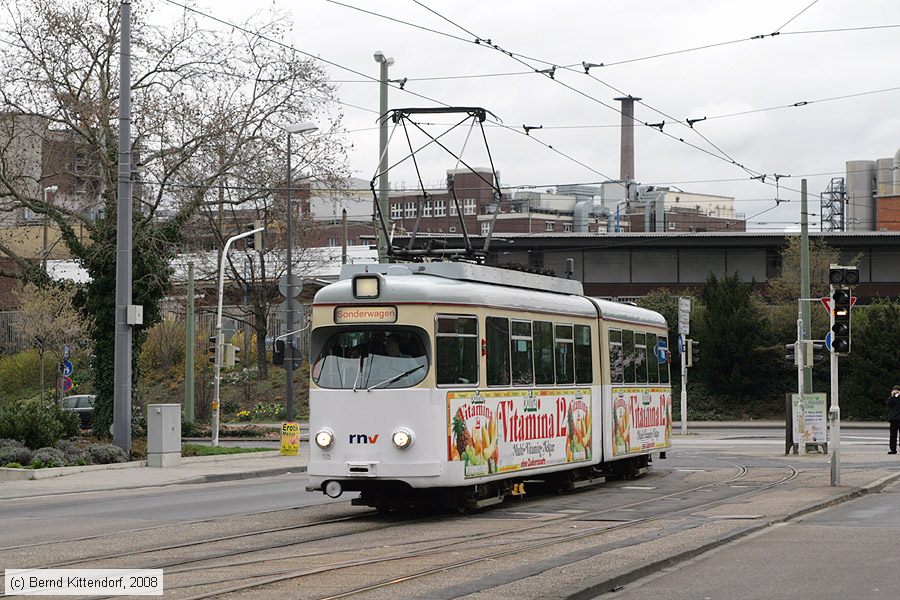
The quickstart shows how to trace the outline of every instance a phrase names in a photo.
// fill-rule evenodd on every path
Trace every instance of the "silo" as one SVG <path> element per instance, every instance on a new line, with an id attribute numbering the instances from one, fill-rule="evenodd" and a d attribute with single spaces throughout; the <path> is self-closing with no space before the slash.
<path id="1" fill-rule="evenodd" d="M 884 158 L 876 160 L 876 196 L 893 195 L 893 190 L 894 178 L 893 165 L 894 161 L 893 158 Z"/>
<path id="2" fill-rule="evenodd" d="M 875 227 L 875 210 L 874 206 L 875 176 L 876 162 L 871 160 L 860 160 L 846 162 L 847 200 L 848 204 L 845 216 L 846 231 L 873 231 Z"/>
<path id="3" fill-rule="evenodd" d="M 894 156 L 893 162 L 894 174 L 894 194 L 900 194 L 900 149 L 899 147 Z"/>

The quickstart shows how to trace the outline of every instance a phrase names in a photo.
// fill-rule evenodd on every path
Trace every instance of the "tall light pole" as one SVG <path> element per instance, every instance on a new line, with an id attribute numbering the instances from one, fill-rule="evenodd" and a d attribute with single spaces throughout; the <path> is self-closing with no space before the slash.
<path id="1" fill-rule="evenodd" d="M 291 134 L 311 133 L 319 128 L 314 122 L 300 122 L 284 127 L 287 134 L 287 172 L 286 195 L 286 273 L 288 297 L 286 301 L 287 307 L 287 321 L 286 325 L 288 332 L 286 364 L 286 420 L 290 421 L 294 415 L 293 371 L 294 367 L 294 340 L 293 336 L 294 326 L 293 304 L 295 295 L 292 259 L 292 248 L 293 244 L 292 229 L 292 211 L 291 184 L 293 176 L 291 164 Z"/>
<path id="2" fill-rule="evenodd" d="M 388 223 L 389 207 L 388 199 L 389 185 L 387 172 L 388 164 L 388 127 L 387 122 L 388 100 L 388 68 L 395 63 L 393 57 L 386 57 L 381 50 L 374 52 L 374 60 L 380 64 L 380 97 L 379 112 L 380 116 L 379 141 L 379 180 L 378 209 L 384 222 Z M 377 244 L 379 261 L 383 263 L 387 261 L 387 244 L 386 233 L 378 224 L 380 220 L 376 219 Z"/>
<path id="3" fill-rule="evenodd" d="M 43 219 L 43 238 L 42 261 L 42 269 L 45 275 L 47 274 L 48 244 L 48 217 L 45 211 Z M 43 188 L 43 198 L 45 209 L 48 207 L 48 194 L 51 193 L 55 194 L 58 190 L 57 184 Z M 43 394 L 43 385 L 42 387 L 42 396 Z"/>

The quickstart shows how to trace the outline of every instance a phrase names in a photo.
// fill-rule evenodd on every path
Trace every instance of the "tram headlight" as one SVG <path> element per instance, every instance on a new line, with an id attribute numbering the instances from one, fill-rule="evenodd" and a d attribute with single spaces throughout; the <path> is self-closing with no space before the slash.
<path id="1" fill-rule="evenodd" d="M 403 428 L 399 428 L 392 433 L 392 443 L 400 449 L 405 449 L 411 446 L 414 440 L 414 435 L 409 429 Z"/>
<path id="2" fill-rule="evenodd" d="M 315 435 L 315 442 L 322 450 L 326 450 L 330 448 L 334 443 L 334 435 L 332 431 L 328 429 L 320 429 Z"/>

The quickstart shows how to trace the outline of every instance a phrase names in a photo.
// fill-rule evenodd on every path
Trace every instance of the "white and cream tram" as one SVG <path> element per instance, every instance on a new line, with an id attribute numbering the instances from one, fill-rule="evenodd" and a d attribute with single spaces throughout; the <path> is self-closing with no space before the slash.
<path id="1" fill-rule="evenodd" d="M 630 475 L 647 467 L 652 452 L 663 453 L 671 446 L 671 393 L 665 320 L 654 311 L 583 296 L 581 282 L 458 262 L 344 266 L 341 280 L 318 291 L 312 310 L 310 412 L 310 488 L 337 498 L 343 491 L 361 491 L 357 504 L 382 507 L 426 501 L 464 508 L 487 505 L 522 490 L 523 481 L 542 480 L 561 490 L 599 481 L 607 474 Z"/>

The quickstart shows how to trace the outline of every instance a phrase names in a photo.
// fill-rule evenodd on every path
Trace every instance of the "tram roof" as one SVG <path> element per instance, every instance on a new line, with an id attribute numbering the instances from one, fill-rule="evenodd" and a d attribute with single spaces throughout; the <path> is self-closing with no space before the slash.
<path id="1" fill-rule="evenodd" d="M 514 309 L 561 313 L 593 318 L 598 317 L 598 308 L 603 318 L 662 327 L 666 327 L 665 320 L 658 313 L 635 306 L 584 296 L 581 282 L 466 263 L 376 264 L 345 265 L 341 272 L 341 280 L 322 289 L 316 294 L 315 303 L 405 303 L 414 302 L 471 305 L 477 306 L 488 304 Z M 366 273 L 382 274 L 385 283 L 378 299 L 354 299 L 351 281 L 354 276 Z"/>

